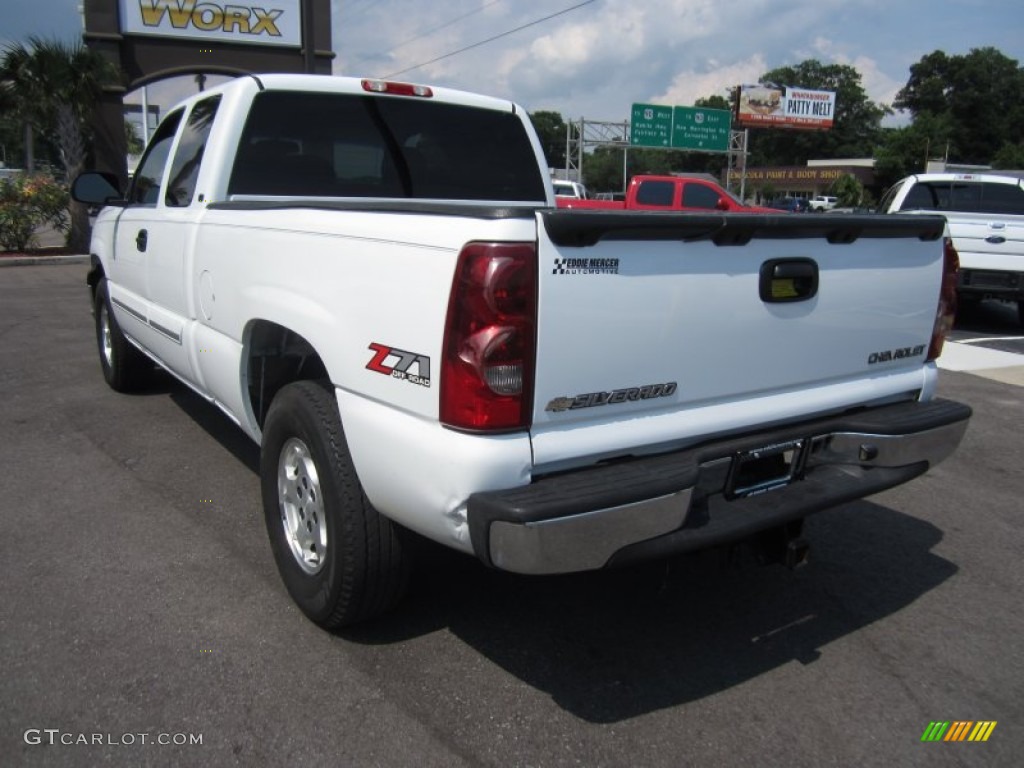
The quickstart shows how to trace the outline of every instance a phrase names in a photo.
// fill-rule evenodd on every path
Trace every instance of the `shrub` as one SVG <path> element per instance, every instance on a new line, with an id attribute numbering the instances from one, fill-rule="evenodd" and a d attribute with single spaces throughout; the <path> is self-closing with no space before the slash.
<path id="1" fill-rule="evenodd" d="M 35 232 L 41 226 L 48 224 L 65 233 L 68 228 L 67 208 L 69 201 L 68 191 L 53 178 L 45 174 L 28 175 L 24 174 L 10 179 L 0 180 L 0 248 L 13 251 L 23 251 L 33 245 Z"/>

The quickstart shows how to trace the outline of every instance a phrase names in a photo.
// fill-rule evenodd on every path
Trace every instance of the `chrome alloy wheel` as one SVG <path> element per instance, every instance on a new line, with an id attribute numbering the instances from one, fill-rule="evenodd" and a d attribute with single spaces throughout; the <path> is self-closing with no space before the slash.
<path id="1" fill-rule="evenodd" d="M 309 575 L 317 574 L 323 567 L 327 551 L 327 539 L 328 533 L 324 514 L 323 499 L 316 466 L 307 445 L 300 439 L 293 437 L 286 441 L 281 450 L 278 465 L 278 489 L 279 505 L 285 537 L 294 558 L 302 570 Z"/>
<path id="2" fill-rule="evenodd" d="M 100 302 L 99 311 L 100 342 L 101 348 L 100 350 L 107 368 L 113 367 L 113 349 L 111 325 L 111 320 L 106 302 Z"/>

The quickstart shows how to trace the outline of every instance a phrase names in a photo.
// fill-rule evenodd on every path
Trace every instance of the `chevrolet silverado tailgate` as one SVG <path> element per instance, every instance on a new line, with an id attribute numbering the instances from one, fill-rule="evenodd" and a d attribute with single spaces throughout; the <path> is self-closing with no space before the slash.
<path id="1" fill-rule="evenodd" d="M 710 215 L 550 210 L 539 213 L 539 311 L 532 437 L 536 466 L 556 469 L 584 444 L 591 459 L 678 447 L 690 437 L 777 422 L 798 415 L 841 411 L 864 403 L 911 397 L 924 386 L 924 364 L 935 319 L 942 270 L 944 221 L 941 217 Z"/>

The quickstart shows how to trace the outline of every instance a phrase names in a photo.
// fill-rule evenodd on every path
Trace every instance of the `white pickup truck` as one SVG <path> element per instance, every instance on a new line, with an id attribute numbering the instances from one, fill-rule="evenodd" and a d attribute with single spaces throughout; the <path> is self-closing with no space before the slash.
<path id="1" fill-rule="evenodd" d="M 823 212 L 831 210 L 836 207 L 838 200 L 836 196 L 819 195 L 815 195 L 808 200 L 808 210 L 812 212 Z"/>
<path id="2" fill-rule="evenodd" d="M 941 214 L 947 219 L 949 231 L 961 263 L 958 285 L 960 301 L 991 299 L 1016 302 L 1020 324 L 1024 326 L 1024 180 L 1016 177 L 988 174 L 931 173 L 914 175 L 901 180 L 887 191 L 880 203 L 879 210 L 885 213 Z"/>
<path id="3" fill-rule="evenodd" d="M 409 530 L 475 556 L 492 567 L 531 575 L 584 571 L 735 541 L 763 532 L 792 563 L 806 552 L 799 526 L 806 515 L 916 478 L 955 449 L 970 417 L 969 407 L 936 397 L 936 357 L 952 321 L 956 258 L 939 217 L 814 217 L 558 210 L 538 140 L 525 111 L 511 102 L 438 88 L 360 79 L 267 75 L 245 76 L 191 98 L 166 115 L 126 192 L 105 174 L 86 173 L 73 184 L 75 198 L 104 208 L 95 221 L 89 276 L 102 374 L 116 391 L 132 390 L 152 375 L 154 361 L 220 408 L 261 447 L 262 499 L 271 546 L 287 590 L 311 620 L 332 628 L 378 615 L 399 600 L 409 575 Z"/>

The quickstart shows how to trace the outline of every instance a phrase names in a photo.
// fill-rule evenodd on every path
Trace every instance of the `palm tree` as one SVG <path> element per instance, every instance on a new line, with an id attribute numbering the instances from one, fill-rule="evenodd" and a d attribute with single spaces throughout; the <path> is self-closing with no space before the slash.
<path id="1" fill-rule="evenodd" d="M 0 80 L 6 105 L 22 119 L 25 154 L 25 166 L 30 174 L 35 171 L 34 150 L 34 128 L 41 124 L 43 95 L 40 91 L 40 83 L 34 72 L 32 52 L 21 45 L 10 45 L 5 48 L 3 59 L 0 63 Z"/>
<path id="2" fill-rule="evenodd" d="M 42 130 L 56 137 L 65 171 L 69 181 L 84 170 L 87 147 L 91 139 L 90 130 L 92 113 L 105 85 L 117 83 L 120 78 L 117 68 L 100 54 L 82 45 L 31 37 L 26 44 L 7 45 L 0 66 L 0 82 L 25 125 L 26 170 L 34 171 L 33 130 Z M 87 210 L 82 204 L 73 201 L 69 207 L 71 223 L 67 245 L 78 252 L 85 252 L 89 244 L 89 226 Z"/>

